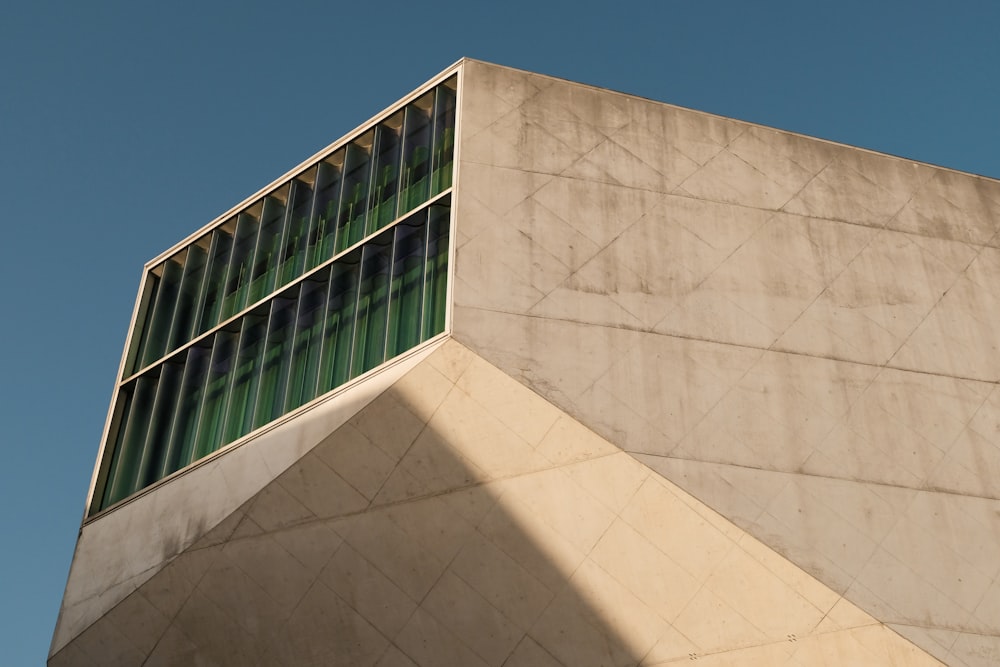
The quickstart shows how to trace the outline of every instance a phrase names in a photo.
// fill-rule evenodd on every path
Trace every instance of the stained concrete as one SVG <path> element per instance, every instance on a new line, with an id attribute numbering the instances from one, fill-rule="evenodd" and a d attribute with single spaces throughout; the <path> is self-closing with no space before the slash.
<path id="1" fill-rule="evenodd" d="M 1000 567 L 1000 489 L 995 386 L 999 379 L 995 306 L 1000 182 L 484 63 L 468 62 L 462 107 L 477 120 L 462 126 L 456 209 L 460 238 L 456 261 L 454 337 L 601 435 L 691 493 L 864 609 L 951 665 L 980 664 L 1000 647 L 1000 609 L 995 601 Z"/>

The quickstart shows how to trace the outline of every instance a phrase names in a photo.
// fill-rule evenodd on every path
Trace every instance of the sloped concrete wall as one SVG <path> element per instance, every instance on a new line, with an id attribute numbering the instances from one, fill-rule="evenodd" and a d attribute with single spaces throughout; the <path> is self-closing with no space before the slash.
<path id="1" fill-rule="evenodd" d="M 50 666 L 333 665 L 396 667 L 441 665 L 529 667 L 654 666 L 689 664 L 693 658 L 706 665 L 934 665 L 938 662 L 705 506 L 459 344 L 449 341 L 365 406 L 198 541 L 188 547 L 52 658 Z"/>
<path id="2" fill-rule="evenodd" d="M 454 337 L 598 433 L 693 494 L 869 612 L 951 665 L 984 665 L 1000 661 L 1000 419 L 997 287 L 1000 283 L 1000 182 L 496 66 L 469 61 L 465 66 L 459 152 Z"/>
<path id="3" fill-rule="evenodd" d="M 433 351 L 430 346 L 379 372 L 348 391 L 333 395 L 290 420 L 282 420 L 245 443 L 176 477 L 81 527 L 51 647 L 53 655 L 96 621 L 112 611 L 123 600 L 240 507 L 388 387 Z"/>

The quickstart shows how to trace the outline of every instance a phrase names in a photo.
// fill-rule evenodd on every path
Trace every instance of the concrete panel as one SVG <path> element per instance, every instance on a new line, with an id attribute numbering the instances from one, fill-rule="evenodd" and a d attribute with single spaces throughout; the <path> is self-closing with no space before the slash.
<path id="1" fill-rule="evenodd" d="M 913 232 L 930 237 L 951 239 L 980 245 L 985 244 L 995 245 L 994 239 L 997 232 L 1000 213 L 1000 184 L 993 180 L 938 169 L 914 194 L 904 207 L 888 224 L 890 228 Z"/>
<path id="2" fill-rule="evenodd" d="M 297 416 L 265 430 L 247 442 L 202 465 L 192 468 L 84 526 L 79 537 L 52 643 L 53 654 L 160 570 L 173 558 L 202 537 L 322 440 L 324 436 L 345 422 L 380 393 L 431 353 L 431 348 L 410 357 L 374 376 L 354 390 L 335 395 Z"/>
<path id="3" fill-rule="evenodd" d="M 269 665 L 349 664 L 354 665 L 594 665 L 665 664 L 677 659 L 732 657 L 782 655 L 788 664 L 796 652 L 788 637 L 826 642 L 829 633 L 881 627 L 874 620 L 699 502 L 455 342 L 447 342 L 251 499 L 201 545 L 188 548 L 52 658 L 52 664 Z M 405 500 L 379 504 L 353 490 L 366 504 L 358 507 L 329 504 L 321 488 L 340 498 L 348 478 L 394 461 L 386 485 L 430 431 L 435 434 L 424 451 L 463 467 L 486 444 L 508 460 L 477 458 L 477 473 Z M 435 409 L 421 403 L 422 385 L 411 376 L 448 389 L 435 391 Z M 337 460 L 332 451 L 343 443 L 350 453 Z M 423 405 L 421 418 L 405 407 Z M 895 664 L 887 655 L 871 664 Z M 483 470 L 498 478 L 483 482 Z M 344 469 L 325 461 L 346 461 Z"/>
<path id="4" fill-rule="evenodd" d="M 576 161 L 546 182 L 513 178 L 505 158 L 469 165 L 475 184 L 458 195 L 460 228 L 463 198 L 513 202 L 489 207 L 489 225 L 531 232 L 512 246 L 529 259 L 544 256 L 531 248 L 536 235 L 564 278 L 551 288 L 528 278 L 536 270 L 526 258 L 515 273 L 483 251 L 457 253 L 459 306 L 453 323 L 456 338 L 591 429 L 678 483 L 881 620 L 936 631 L 994 632 L 998 611 L 982 598 L 997 576 L 989 559 L 969 545 L 997 545 L 987 507 L 997 495 L 998 454 L 992 383 L 998 378 L 993 289 L 1000 272 L 995 252 L 997 183 L 907 161 L 608 93 L 603 100 L 581 87 L 582 105 L 566 106 L 575 94 L 559 81 L 523 105 L 522 117 L 543 125 L 550 113 L 556 137 L 578 120 L 608 138 L 588 147 L 597 135 L 579 135 L 566 157 Z M 795 645 L 760 660 L 793 664 L 919 660 L 893 632 L 853 633 L 828 621 L 828 638 Z M 761 641 L 764 623 L 736 612 L 737 600 L 707 588 L 690 607 L 733 620 L 726 628 L 690 630 L 704 644 Z M 677 557 L 699 572 L 730 552 L 707 543 Z M 500 177 L 514 188 L 504 196 L 475 189 Z M 664 641 L 662 663 L 683 657 L 681 642 Z M 948 647 L 921 642 L 939 658 L 965 665 Z M 557 560 L 571 568 L 580 556 L 569 544 Z M 535 290 L 520 300 L 521 282 Z M 645 483 L 633 500 L 651 494 Z"/>

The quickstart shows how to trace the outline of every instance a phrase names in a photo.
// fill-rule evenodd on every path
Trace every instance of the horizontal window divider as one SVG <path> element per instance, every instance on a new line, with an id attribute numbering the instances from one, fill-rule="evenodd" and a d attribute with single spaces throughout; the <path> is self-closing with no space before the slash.
<path id="1" fill-rule="evenodd" d="M 162 364 L 187 351 L 191 347 L 238 321 L 249 312 L 287 291 L 291 290 L 321 271 L 327 268 L 343 257 L 381 235 L 389 232 L 402 222 L 423 210 L 441 202 L 452 195 L 453 187 L 448 188 L 398 217 L 389 223 L 335 254 L 312 269 L 255 302 L 247 305 L 243 309 L 194 338 L 121 380 L 118 384 L 119 389 L 127 385 L 157 366 Z"/>

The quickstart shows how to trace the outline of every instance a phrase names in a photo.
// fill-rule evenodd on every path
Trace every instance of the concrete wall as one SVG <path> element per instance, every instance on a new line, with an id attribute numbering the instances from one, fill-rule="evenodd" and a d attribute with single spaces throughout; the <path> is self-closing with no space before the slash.
<path id="1" fill-rule="evenodd" d="M 1000 410 L 996 285 L 1000 285 L 1000 186 L 998 182 L 492 65 L 466 62 L 459 146 L 454 337 L 588 427 L 714 508 L 904 636 L 952 665 L 992 665 L 1000 660 Z"/>
<path id="2" fill-rule="evenodd" d="M 1000 456 L 994 445 L 1000 419 L 988 314 L 992 229 L 1000 200 L 996 183 L 495 66 L 465 61 L 456 192 L 453 339 L 438 343 L 87 524 L 81 533 L 49 662 L 52 667 L 134 665 L 467 665 L 546 666 L 707 664 L 711 665 L 938 664 L 926 651 L 954 665 L 990 664 L 997 655 Z"/>
<path id="3" fill-rule="evenodd" d="M 224 454 L 188 470 L 81 527 L 51 646 L 53 655 L 121 603 L 136 590 L 235 511 L 296 462 L 431 352 L 430 348 L 414 354 L 346 391 L 329 397 L 291 420 L 283 419 L 242 446 L 228 449 Z"/>
<path id="4" fill-rule="evenodd" d="M 693 658 L 706 665 L 934 665 L 938 662 L 705 506 L 459 344 L 449 341 L 402 377 L 204 536 L 181 553 L 50 659 L 51 666 L 347 666 L 580 667 L 689 664 Z"/>

